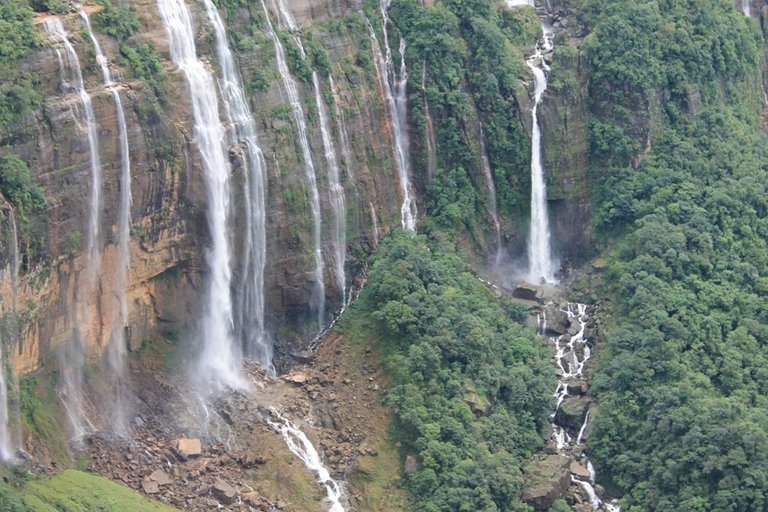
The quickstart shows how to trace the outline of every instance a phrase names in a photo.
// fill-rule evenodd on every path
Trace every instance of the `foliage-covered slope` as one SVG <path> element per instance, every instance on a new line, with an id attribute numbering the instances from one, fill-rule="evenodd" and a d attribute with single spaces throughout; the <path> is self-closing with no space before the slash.
<path id="1" fill-rule="evenodd" d="M 756 125 L 759 108 L 760 39 L 753 21 L 743 18 L 727 0 L 622 1 L 592 1 L 594 28 L 587 45 L 592 71 L 593 112 L 599 113 L 592 122 L 591 145 L 599 228 L 615 242 L 607 277 L 608 292 L 615 300 L 609 347 L 594 383 L 601 405 L 591 442 L 600 471 L 626 493 L 625 502 L 630 511 L 739 511 L 768 509 L 768 415 L 766 411 L 768 320 L 768 207 L 765 138 Z M 642 150 L 645 159 L 631 161 Z"/>
<path id="2" fill-rule="evenodd" d="M 350 329 L 357 323 L 354 319 L 371 312 L 374 319 L 368 326 L 388 354 L 387 365 L 394 386 L 389 398 L 397 407 L 396 419 L 404 453 L 415 457 L 418 467 L 407 472 L 407 484 L 418 510 L 426 512 L 481 512 L 518 510 L 522 477 L 520 469 L 524 462 L 543 442 L 537 430 L 543 427 L 551 407 L 550 390 L 554 387 L 548 380 L 547 354 L 532 332 L 516 323 L 527 314 L 515 305 L 500 302 L 469 270 L 458 256 L 431 248 L 425 238 L 398 232 L 382 243 L 376 254 L 367 287 L 341 328 Z"/>

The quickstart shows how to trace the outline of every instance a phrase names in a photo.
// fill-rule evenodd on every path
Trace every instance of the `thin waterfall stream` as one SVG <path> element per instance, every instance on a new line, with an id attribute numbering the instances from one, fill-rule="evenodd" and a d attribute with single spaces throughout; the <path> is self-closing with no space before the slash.
<path id="1" fill-rule="evenodd" d="M 238 388 L 245 386 L 242 376 L 242 351 L 235 343 L 233 335 L 234 322 L 233 305 L 230 293 L 232 278 L 232 259 L 228 234 L 230 203 L 229 178 L 231 171 L 224 144 L 227 139 L 219 113 L 219 106 L 214 79 L 211 73 L 197 57 L 192 19 L 188 8 L 183 0 L 157 0 L 162 22 L 170 42 L 170 53 L 172 59 L 184 73 L 188 85 L 194 120 L 194 133 L 202 159 L 208 204 L 206 213 L 211 241 L 205 253 L 209 272 L 201 329 L 201 353 L 197 361 L 206 385 L 215 384 Z"/>
<path id="2" fill-rule="evenodd" d="M 112 77 L 108 62 L 94 33 L 87 13 L 81 10 L 80 15 L 96 53 L 96 59 L 102 72 L 103 84 L 111 93 L 115 104 L 121 160 L 120 187 L 117 234 L 117 262 L 114 272 L 115 289 L 117 304 L 114 309 L 116 316 L 112 323 L 113 327 L 109 342 L 108 356 L 115 393 L 113 408 L 111 419 L 113 430 L 119 433 L 126 433 L 125 403 L 125 391 L 127 375 L 126 359 L 127 351 L 125 334 L 129 324 L 129 312 L 127 294 L 130 270 L 130 255 L 129 251 L 131 206 L 132 202 L 131 189 L 131 162 L 126 120 L 120 93 Z"/>
<path id="3" fill-rule="evenodd" d="M 62 381 L 60 392 L 63 404 L 67 412 L 74 439 L 79 440 L 93 426 L 87 417 L 83 407 L 82 394 L 85 359 L 85 342 L 80 326 L 88 326 L 88 298 L 94 290 L 101 266 L 100 229 L 100 213 L 102 180 L 98 136 L 98 128 L 90 95 L 85 87 L 79 58 L 60 19 L 55 17 L 45 21 L 45 28 L 54 43 L 60 66 L 62 83 L 60 88 L 64 94 L 74 93 L 78 95 L 82 109 L 78 116 L 85 125 L 89 150 L 90 172 L 91 181 L 89 193 L 85 259 L 83 266 L 86 283 L 75 292 L 75 303 L 69 316 L 73 331 L 73 339 L 61 352 Z M 62 47 L 66 56 L 66 62 L 62 55 Z"/>
<path id="4" fill-rule="evenodd" d="M 10 318 L 9 328 L 0 330 L 0 460 L 7 463 L 12 463 L 15 459 L 15 448 L 14 435 L 9 406 L 9 384 L 5 369 L 11 369 L 12 365 L 6 365 L 3 356 L 3 345 L 13 340 L 17 333 L 17 320 L 18 282 L 20 267 L 20 258 L 18 234 L 18 228 L 15 214 L 13 209 L 9 207 L 9 219 L 11 227 L 11 256 L 9 278 L 11 289 L 11 300 L 10 309 L 0 300 L 0 312 L 1 316 Z M 6 279 L 6 273 L 3 268 L 0 279 Z M 2 335 L 11 335 L 9 340 L 4 339 Z"/>
<path id="5" fill-rule="evenodd" d="M 314 269 L 314 284 L 311 302 L 311 307 L 316 314 L 318 330 L 322 327 L 325 317 L 325 289 L 324 270 L 325 264 L 322 253 L 322 221 L 320 200 L 314 163 L 308 139 L 306 119 L 296 83 L 289 70 L 283 46 L 273 27 L 266 5 L 262 0 L 262 5 L 267 23 L 268 36 L 273 40 L 278 68 L 283 83 L 287 93 L 293 116 L 298 130 L 299 140 L 303 156 L 306 179 L 310 189 L 310 201 L 313 224 L 312 232 Z M 288 24 L 292 31 L 296 30 L 293 19 L 282 4 L 277 2 L 278 11 Z M 300 41 L 297 36 L 297 43 L 303 58 L 304 51 Z"/>
<path id="6" fill-rule="evenodd" d="M 267 188 L 266 165 L 262 150 L 259 146 L 256 125 L 228 42 L 226 28 L 218 10 L 211 0 L 203 0 L 208 18 L 214 28 L 217 50 L 217 58 L 221 71 L 221 85 L 225 113 L 233 126 L 229 139 L 230 147 L 242 147 L 245 151 L 245 163 L 247 168 L 244 177 L 243 189 L 245 208 L 245 223 L 241 269 L 235 327 L 246 353 L 266 368 L 272 370 L 273 347 L 265 332 L 265 322 L 264 271 L 266 263 L 266 192 Z"/>
<path id="7" fill-rule="evenodd" d="M 346 254 L 346 199 L 340 176 L 340 171 L 336 154 L 336 149 L 331 134 L 331 129 L 326 105 L 322 97 L 318 73 L 313 71 L 312 76 L 315 93 L 315 98 L 318 111 L 322 138 L 327 166 L 327 172 L 330 201 L 333 212 L 333 267 L 338 286 L 342 293 L 342 304 L 346 304 L 347 295 L 345 270 Z"/>

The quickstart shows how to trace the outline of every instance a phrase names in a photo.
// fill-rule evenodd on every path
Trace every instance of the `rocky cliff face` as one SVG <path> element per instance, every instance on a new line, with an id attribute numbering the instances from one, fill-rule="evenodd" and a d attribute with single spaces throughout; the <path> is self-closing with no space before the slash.
<path id="1" fill-rule="evenodd" d="M 114 268 L 117 264 L 117 231 L 120 160 L 115 106 L 111 94 L 103 87 L 91 44 L 76 13 L 61 16 L 82 62 L 86 86 L 92 97 L 97 122 L 103 174 L 102 265 L 96 291 L 86 299 L 85 313 L 74 312 L 77 294 L 84 286 L 86 260 L 83 251 L 90 185 L 89 151 L 75 95 L 61 93 L 59 62 L 42 29 L 43 14 L 36 19 L 43 45 L 21 65 L 36 75 L 44 103 L 14 135 L 7 148 L 30 163 L 34 178 L 46 191 L 43 253 L 25 255 L 17 297 L 23 322 L 21 339 L 11 357 L 20 374 L 36 371 L 79 331 L 95 357 L 102 352 L 116 326 Z M 193 136 L 189 95 L 181 71 L 169 60 L 167 39 L 154 0 L 134 0 L 141 29 L 123 44 L 135 47 L 151 42 L 160 57 L 162 86 L 135 79 L 117 41 L 96 33 L 118 80 L 126 114 L 132 162 L 132 190 L 128 342 L 134 351 L 147 339 L 170 332 L 191 338 L 200 312 L 200 296 L 206 271 L 202 250 L 208 240 L 202 167 Z M 399 224 L 401 200 L 389 118 L 384 96 L 375 75 L 370 37 L 359 1 L 290 2 L 290 9 L 301 29 L 300 36 L 316 60 L 324 61 L 334 82 L 350 151 L 342 155 L 340 122 L 335 111 L 328 76 L 321 76 L 321 87 L 331 118 L 347 205 L 347 283 L 360 271 L 377 238 Z M 309 308 L 313 283 L 309 205 L 295 123 L 290 117 L 271 42 L 265 33 L 265 17 L 259 1 L 222 10 L 258 128 L 259 142 L 266 158 L 268 178 L 267 213 L 266 326 L 282 356 L 303 348 L 317 330 Z M 554 142 L 545 146 L 556 238 L 562 241 L 557 249 L 574 261 L 589 253 L 590 238 L 583 235 L 590 216 L 585 179 L 585 130 L 584 81 L 578 56 L 571 54 L 555 67 L 554 76 L 576 77 L 551 93 L 542 110 L 544 137 Z M 297 77 L 309 127 L 309 140 L 317 172 L 323 219 L 323 253 L 327 263 L 331 256 L 331 201 L 312 81 Z M 415 177 L 421 212 L 432 169 L 422 153 L 429 148 L 428 134 L 412 128 Z M 198 53 L 216 71 L 215 41 L 201 3 L 188 2 L 195 18 Z M 522 248 L 524 218 L 501 219 L 512 252 Z M 237 148 L 232 148 L 234 211 L 242 211 L 242 163 Z M 328 317 L 340 307 L 342 295 L 326 264 Z M 495 242 L 490 217 L 480 239 L 468 247 L 475 251 L 492 248 Z M 472 185 L 486 195 L 478 144 L 477 169 L 470 170 Z M 466 133 L 478 135 L 476 114 L 468 113 Z M 411 78 L 412 104 L 424 105 Z M 286 47 L 295 44 L 286 32 L 279 33 Z M 231 228 L 237 251 L 238 219 Z M 8 301 L 10 292 L 6 285 L 2 298 Z M 420 74 L 416 63 L 410 73 Z"/>

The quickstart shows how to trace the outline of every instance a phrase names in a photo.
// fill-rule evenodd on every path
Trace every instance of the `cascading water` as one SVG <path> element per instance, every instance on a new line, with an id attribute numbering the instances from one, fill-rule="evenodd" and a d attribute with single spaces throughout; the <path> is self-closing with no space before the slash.
<path id="1" fill-rule="evenodd" d="M 216 7 L 211 0 L 203 0 L 209 21 L 213 25 L 216 37 L 218 62 L 221 69 L 221 87 L 224 100 L 224 108 L 233 128 L 229 141 L 232 146 L 242 145 L 245 150 L 247 170 L 244 175 L 245 231 L 243 245 L 243 258 L 236 314 L 236 331 L 242 340 L 245 352 L 266 368 L 272 369 L 273 347 L 265 332 L 264 319 L 265 302 L 264 295 L 264 270 L 266 263 L 266 162 L 259 146 L 256 125 L 243 88 L 228 41 L 225 25 Z"/>
<path id="2" fill-rule="evenodd" d="M 62 82 L 61 87 L 64 93 L 74 92 L 78 95 L 83 110 L 80 116 L 84 122 L 89 147 L 91 178 L 85 261 L 85 285 L 79 288 L 76 294 L 75 303 L 70 320 L 73 327 L 73 340 L 61 352 L 62 384 L 60 391 L 63 404 L 66 409 L 75 440 L 79 440 L 91 425 L 85 413 L 82 402 L 83 370 L 85 362 L 85 351 L 83 335 L 77 326 L 89 324 L 88 319 L 87 299 L 94 289 L 101 265 L 100 242 L 101 166 L 98 143 L 97 125 L 91 99 L 85 87 L 78 55 L 71 43 L 60 19 L 54 17 L 45 21 L 45 29 L 55 43 L 64 48 L 66 56 L 66 64 L 59 48 L 55 48 L 61 69 Z"/>
<path id="3" fill-rule="evenodd" d="M 131 163 L 126 121 L 122 101 L 116 84 L 112 78 L 108 62 L 94 33 L 87 13 L 81 10 L 80 14 L 96 52 L 96 59 L 101 69 L 104 86 L 110 90 L 115 103 L 121 159 L 120 192 L 118 212 L 118 221 L 117 260 L 114 277 L 117 306 L 115 310 L 117 317 L 113 323 L 113 331 L 109 340 L 108 357 L 115 389 L 114 406 L 111 417 L 114 430 L 121 433 L 125 433 L 126 427 L 124 398 L 127 373 L 126 364 L 127 352 L 125 334 L 129 321 L 127 291 L 130 269 L 129 241 L 130 237 L 130 217 L 132 200 L 131 191 Z"/>
<path id="4" fill-rule="evenodd" d="M 753 0 L 742 0 L 742 10 L 743 14 L 747 17 L 751 17 L 751 1 Z"/>
<path id="5" fill-rule="evenodd" d="M 319 116 L 322 138 L 327 165 L 327 170 L 330 201 L 333 211 L 334 219 L 333 228 L 334 271 L 339 288 L 342 292 L 343 297 L 342 304 L 346 304 L 346 281 L 345 272 L 346 250 L 346 209 L 344 189 L 340 180 L 340 172 L 333 141 L 331 137 L 331 130 L 326 106 L 321 94 L 318 72 L 313 72 L 312 76 L 315 93 L 315 98 Z"/>
<path id="6" fill-rule="evenodd" d="M 281 433 L 290 451 L 302 460 L 306 467 L 317 474 L 319 482 L 325 486 L 330 507 L 327 512 L 344 512 L 345 510 L 341 503 L 341 499 L 343 494 L 341 486 L 332 478 L 327 468 L 323 465 L 319 454 L 305 434 L 292 423 L 272 408 L 273 415 L 277 417 L 280 423 L 268 421 L 270 426 Z"/>
<path id="7" fill-rule="evenodd" d="M 320 200 L 317 184 L 315 169 L 307 134 L 306 120 L 296 84 L 289 71 L 283 47 L 272 25 L 264 0 L 261 1 L 267 23 L 268 36 L 272 38 L 274 46 L 278 68 L 292 109 L 292 113 L 297 126 L 304 164 L 306 178 L 310 188 L 310 201 L 313 224 L 314 287 L 311 301 L 311 305 L 317 316 L 318 329 L 322 326 L 325 318 L 325 299 L 324 264 L 322 252 L 322 224 Z M 287 23 L 293 23 L 292 18 L 278 1 L 279 10 Z M 288 26 L 292 30 L 296 30 L 296 26 Z M 303 49 L 300 45 L 301 54 L 303 58 Z"/>
<path id="8" fill-rule="evenodd" d="M 379 245 L 379 230 L 377 217 L 375 209 L 373 204 L 369 203 L 371 215 L 372 231 L 374 244 L 374 248 Z"/>
<path id="9" fill-rule="evenodd" d="M 541 134 L 537 116 L 537 111 L 547 87 L 547 81 L 546 72 L 550 71 L 543 57 L 544 53 L 552 49 L 552 36 L 547 32 L 546 27 L 542 25 L 544 33 L 542 44 L 537 43 L 535 53 L 526 62 L 534 76 L 534 105 L 532 111 L 531 185 L 531 215 L 528 245 L 528 259 L 529 265 L 528 280 L 535 283 L 555 281 L 553 264 L 551 256 L 549 222 L 547 204 L 547 194 L 542 163 L 541 144 Z"/>
<path id="10" fill-rule="evenodd" d="M 498 265 L 501 263 L 503 253 L 500 224 L 498 214 L 497 197 L 495 183 L 485 143 L 485 138 L 483 130 L 481 125 L 480 130 L 480 144 L 482 165 L 487 187 L 489 205 L 488 210 L 494 225 L 496 240 L 495 264 Z"/>
<path id="11" fill-rule="evenodd" d="M 563 311 L 571 324 L 576 323 L 578 330 L 572 335 L 561 335 L 552 340 L 556 349 L 555 360 L 559 377 L 557 387 L 553 395 L 556 399 L 555 412 L 550 416 L 553 420 L 551 440 L 555 443 L 558 452 L 571 458 L 582 451 L 574 452 L 574 448 L 583 445 L 588 427 L 591 411 L 587 411 L 575 441 L 562 425 L 557 425 L 558 411 L 563 402 L 568 396 L 569 384 L 573 384 L 575 379 L 582 379 L 585 366 L 591 357 L 591 352 L 586 335 L 588 313 L 586 304 L 568 303 Z M 579 465 L 586 465 L 588 477 L 585 481 L 583 475 L 571 475 L 572 484 L 579 486 L 587 496 L 594 510 L 604 510 L 610 512 L 620 512 L 620 507 L 614 503 L 606 503 L 598 497 L 593 486 L 595 482 L 595 472 L 591 461 L 582 454 L 582 461 Z M 545 335 L 546 322 L 543 310 L 538 322 L 540 334 Z"/>
<path id="12" fill-rule="evenodd" d="M 244 381 L 241 375 L 241 352 L 233 338 L 233 307 L 230 294 L 231 276 L 231 255 L 227 229 L 230 197 L 229 178 L 231 172 L 224 146 L 226 136 L 219 114 L 219 108 L 213 76 L 197 57 L 191 15 L 183 0 L 157 0 L 162 22 L 169 39 L 171 57 L 183 72 L 187 80 L 194 119 L 194 132 L 202 159 L 207 196 L 207 219 L 211 242 L 205 254 L 209 272 L 201 329 L 202 349 L 198 363 L 205 385 L 210 383 L 235 387 L 244 387 Z"/>
<path id="13" fill-rule="evenodd" d="M 417 207 L 412 194 L 412 187 L 410 181 L 410 169 L 409 142 L 407 130 L 407 70 L 405 56 L 406 43 L 404 38 L 400 37 L 399 51 L 401 60 L 399 75 L 396 71 L 389 43 L 388 28 L 389 21 L 388 14 L 390 0 L 381 0 L 380 6 L 385 53 L 381 49 L 372 26 L 368 23 L 377 69 L 377 73 L 387 100 L 387 104 L 392 123 L 395 154 L 399 177 L 399 182 L 403 199 L 401 210 L 401 222 L 403 229 L 416 232 Z"/>

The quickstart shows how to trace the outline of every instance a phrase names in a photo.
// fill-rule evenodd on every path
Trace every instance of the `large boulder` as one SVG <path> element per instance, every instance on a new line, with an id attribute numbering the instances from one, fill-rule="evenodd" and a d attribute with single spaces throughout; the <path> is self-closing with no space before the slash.
<path id="1" fill-rule="evenodd" d="M 565 398 L 555 414 L 555 423 L 562 426 L 572 432 L 578 432 L 582 425 L 590 405 L 591 399 L 587 396 L 570 396 Z"/>
<path id="2" fill-rule="evenodd" d="M 196 457 L 202 454 L 202 445 L 200 439 L 196 438 L 181 438 L 176 440 L 175 445 L 175 449 L 176 453 L 180 459 L 185 460 L 191 457 Z"/>
<path id="3" fill-rule="evenodd" d="M 571 459 L 561 454 L 541 456 L 529 462 L 524 470 L 525 482 L 522 494 L 523 499 L 538 511 L 547 511 L 554 501 L 564 496 L 571 483 L 571 474 L 569 470 Z"/>
<path id="4" fill-rule="evenodd" d="M 219 502 L 226 505 L 231 504 L 234 502 L 237 496 L 237 490 L 222 479 L 216 479 L 211 489 L 212 494 L 217 498 Z"/>

